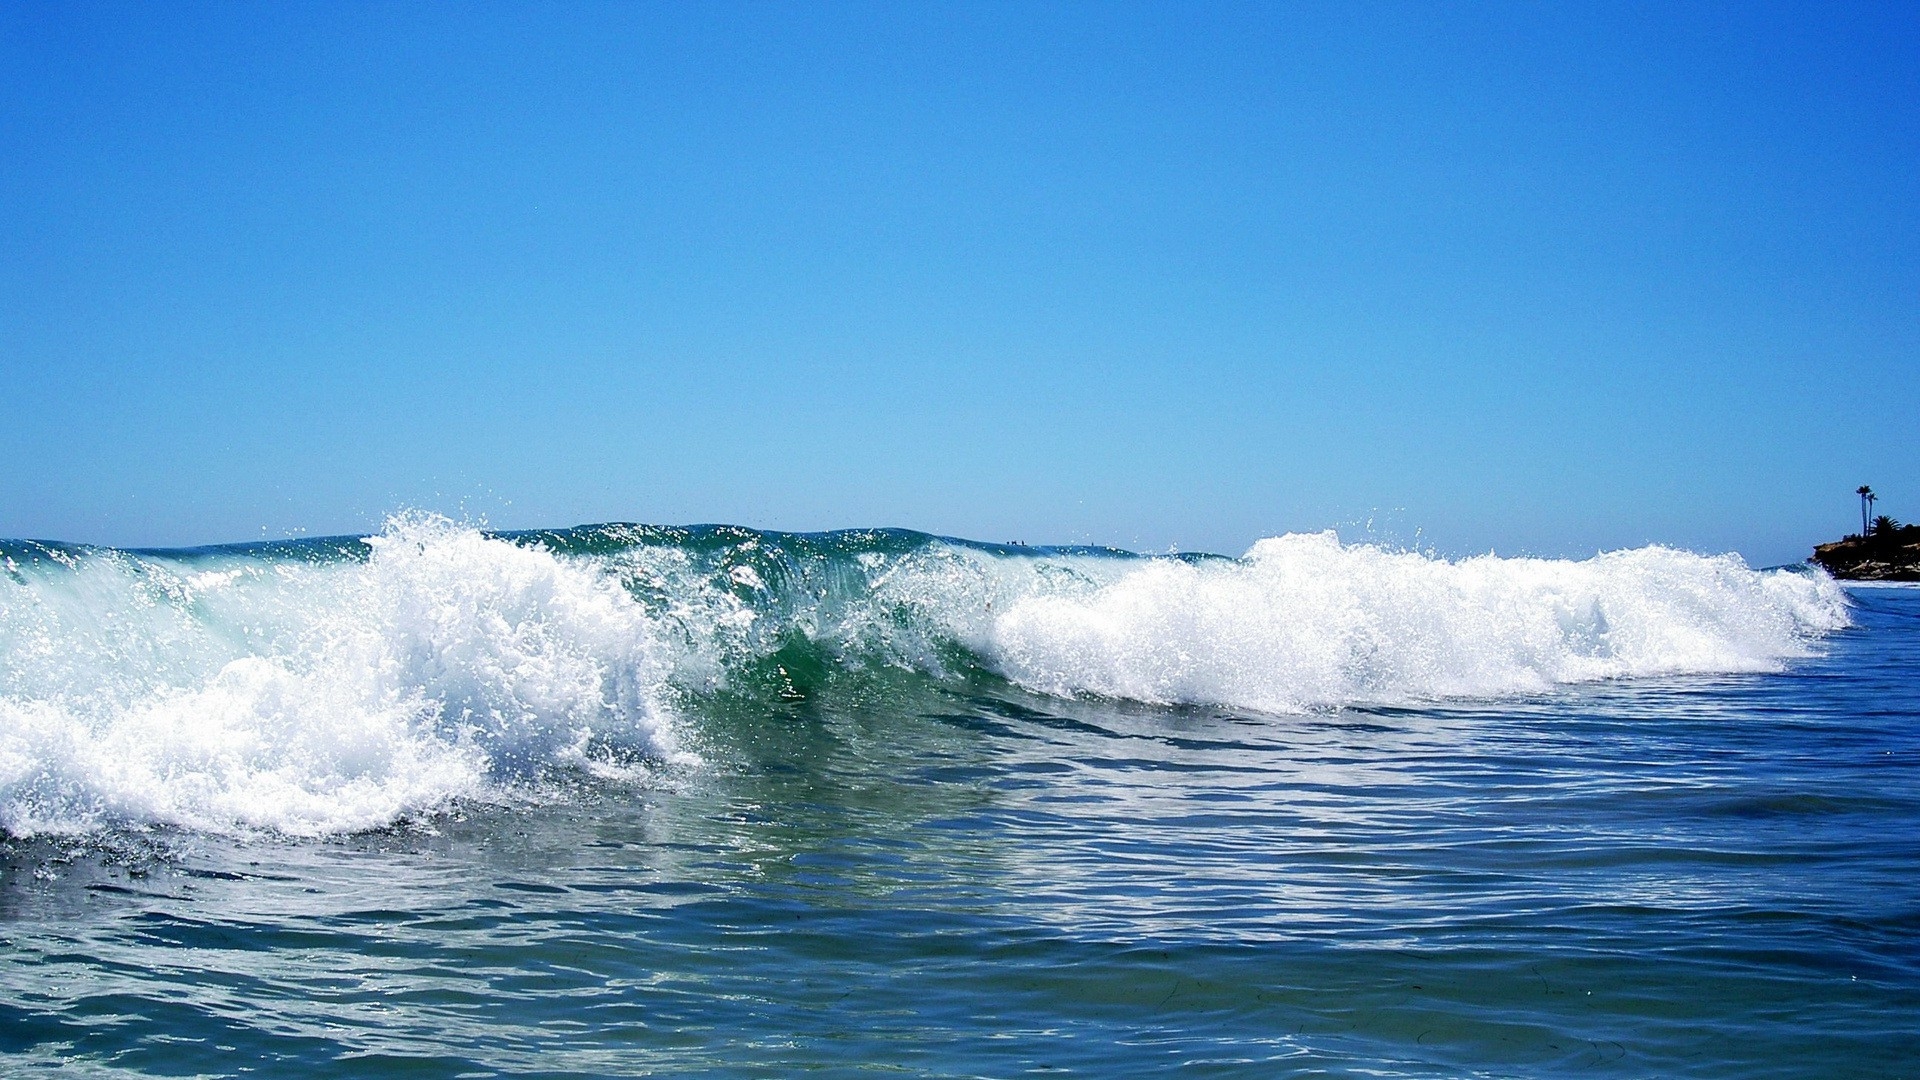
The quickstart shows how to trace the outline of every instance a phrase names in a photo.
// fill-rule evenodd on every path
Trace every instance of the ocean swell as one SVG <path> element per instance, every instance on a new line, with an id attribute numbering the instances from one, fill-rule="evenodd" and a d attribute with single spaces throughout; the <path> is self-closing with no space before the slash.
<path id="1" fill-rule="evenodd" d="M 1844 594 L 1822 574 L 1753 571 L 1737 560 L 1651 547 L 1572 561 L 1483 557 L 1455 561 L 1340 542 L 1332 533 L 1264 539 L 1242 558 L 1149 558 L 1095 549 L 1004 548 L 888 530 L 793 536 L 726 527 L 605 526 L 496 536 L 429 516 L 402 515 L 375 537 L 175 552 L 130 552 L 10 543 L 0 578 L 0 829 L 13 836 L 147 826 L 320 835 L 379 827 L 465 799 L 495 799 L 561 770 L 630 773 L 692 757 L 683 749 L 714 693 L 753 694 L 753 673 L 772 667 L 782 675 L 765 708 L 830 687 L 796 687 L 780 659 L 804 653 L 823 671 L 887 668 L 929 679 L 1002 678 L 1031 691 L 1274 712 L 1538 692 L 1564 683 L 1642 675 L 1774 671 L 1848 619 Z"/>

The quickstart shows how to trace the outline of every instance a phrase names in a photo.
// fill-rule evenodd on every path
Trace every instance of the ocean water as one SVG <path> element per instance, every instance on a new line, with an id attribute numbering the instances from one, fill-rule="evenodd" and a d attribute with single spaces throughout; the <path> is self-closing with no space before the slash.
<path id="1" fill-rule="evenodd" d="M 1263 541 L 1242 557 L 1143 557 L 1105 550 L 1003 547 L 886 530 L 804 535 L 623 525 L 495 536 L 431 517 L 400 516 L 375 537 L 142 553 L 22 542 L 0 543 L 0 1073 L 192 1076 L 1474 1076 L 1899 1077 L 1920 1071 L 1920 591 L 1840 587 L 1824 576 L 1656 547 L 1569 561 L 1433 557 L 1300 534 Z"/>

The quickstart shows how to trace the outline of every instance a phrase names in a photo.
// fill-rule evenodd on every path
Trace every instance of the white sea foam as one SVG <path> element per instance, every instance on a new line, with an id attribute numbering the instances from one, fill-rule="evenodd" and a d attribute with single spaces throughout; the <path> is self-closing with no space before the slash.
<path id="1" fill-rule="evenodd" d="M 294 834 L 318 834 L 380 826 L 548 765 L 626 754 L 660 759 L 675 754 L 672 724 L 660 694 L 672 660 L 650 617 L 617 582 L 591 567 L 430 518 L 401 518 L 373 539 L 367 561 L 314 563 L 241 558 L 214 568 L 112 553 L 81 556 L 66 567 L 28 568 L 0 589 L 0 826 L 15 835 L 82 830 L 113 823 L 168 824 L 214 831 L 263 828 Z"/>
<path id="2" fill-rule="evenodd" d="M 1033 689 L 1056 694 L 1086 693 L 1154 702 L 1203 703 L 1281 712 L 1353 703 L 1390 703 L 1536 692 L 1558 684 L 1627 676 L 1777 670 L 1786 659 L 1806 655 L 1814 635 L 1847 624 L 1847 605 L 1842 591 L 1825 575 L 1751 571 L 1735 556 L 1708 557 L 1659 547 L 1614 552 L 1579 561 L 1484 557 L 1455 561 L 1340 542 L 1331 532 L 1263 539 L 1240 560 L 1194 563 L 1161 559 L 1134 567 L 1114 581 L 1066 592 L 1029 592 L 970 634 L 1008 677 Z"/>

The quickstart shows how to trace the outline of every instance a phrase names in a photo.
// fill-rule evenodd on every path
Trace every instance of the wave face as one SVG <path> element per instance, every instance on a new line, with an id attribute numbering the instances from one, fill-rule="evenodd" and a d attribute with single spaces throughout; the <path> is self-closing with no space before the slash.
<path id="1" fill-rule="evenodd" d="M 1454 561 L 1339 542 L 1332 532 L 1264 539 L 1243 557 L 1145 557 L 1103 549 L 998 547 L 893 530 L 794 535 L 725 527 L 600 526 L 495 536 L 430 516 L 401 515 L 377 536 L 148 553 L 15 542 L 0 548 L 0 828 L 15 836 L 148 826 L 321 835 L 379 827 L 465 799 L 508 798 L 558 771 L 626 774 L 667 763 L 691 763 L 705 704 L 727 697 L 766 704 L 832 695 L 836 672 L 888 671 L 926 680 L 1003 679 L 1028 691 L 1271 712 L 1535 693 L 1566 683 L 1631 676 L 1776 670 L 1848 620 L 1845 594 L 1824 575 L 1748 569 L 1740 560 L 1651 547 L 1572 561 L 1483 557 Z"/>

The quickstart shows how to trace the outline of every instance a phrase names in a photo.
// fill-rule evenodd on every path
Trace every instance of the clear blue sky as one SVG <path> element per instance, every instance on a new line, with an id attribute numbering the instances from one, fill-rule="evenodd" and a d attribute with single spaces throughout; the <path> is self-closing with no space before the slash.
<path id="1" fill-rule="evenodd" d="M 1462 552 L 1570 554 L 1656 541 L 1781 563 L 1858 522 L 1853 488 L 1873 483 L 1883 511 L 1920 520 L 1920 6 L 1465 5 L 331 4 L 0 6 L 0 534 L 127 544 L 183 544 L 368 530 L 398 507 L 437 508 L 510 528 L 613 520 L 733 522 L 792 530 L 889 524 L 982 538 L 1238 551 L 1261 534 L 1330 527 Z"/>

